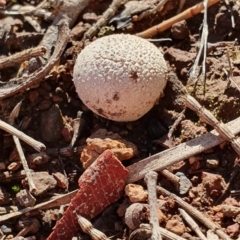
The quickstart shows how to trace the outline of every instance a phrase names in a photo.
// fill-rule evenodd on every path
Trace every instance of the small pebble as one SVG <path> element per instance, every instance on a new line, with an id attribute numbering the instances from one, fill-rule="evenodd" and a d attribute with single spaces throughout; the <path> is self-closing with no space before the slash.
<path id="1" fill-rule="evenodd" d="M 32 178 L 37 190 L 34 193 L 35 196 L 41 195 L 49 190 L 53 189 L 57 186 L 57 182 L 52 175 L 51 175 L 46 172 L 33 172 L 32 174 Z"/>
<path id="2" fill-rule="evenodd" d="M 172 25 L 171 29 L 171 33 L 173 38 L 179 40 L 186 39 L 189 35 L 189 30 L 187 24 L 188 23 L 184 20 L 181 21 L 176 23 Z"/>
<path id="3" fill-rule="evenodd" d="M 54 142 L 60 139 L 61 137 L 61 132 L 64 126 L 63 119 L 60 109 L 57 105 L 54 105 L 48 110 L 41 113 L 41 121 L 40 125 L 42 137 L 43 140 L 47 142 Z"/>
<path id="4" fill-rule="evenodd" d="M 203 159 L 199 156 L 197 155 L 189 157 L 188 162 L 189 160 L 189 164 L 191 165 Z"/>
<path id="5" fill-rule="evenodd" d="M 180 178 L 179 187 L 179 193 L 182 195 L 187 193 L 192 186 L 192 184 L 190 180 L 183 174 L 185 173 L 180 172 L 176 172 L 178 173 L 174 174 Z"/>
<path id="6" fill-rule="evenodd" d="M 22 165 L 21 161 L 16 161 L 11 163 L 10 163 L 7 168 L 9 171 L 17 171 Z"/>
<path id="7" fill-rule="evenodd" d="M 239 224 L 237 223 L 230 225 L 226 228 L 226 233 L 232 238 L 236 238 L 238 236 L 239 232 Z"/>
<path id="8" fill-rule="evenodd" d="M 73 130 L 72 126 L 71 126 L 67 123 L 66 123 L 63 128 L 61 132 L 61 134 L 63 137 L 65 142 L 71 142 L 73 134 Z"/>
<path id="9" fill-rule="evenodd" d="M 31 154 L 27 156 L 27 160 L 29 164 L 29 165 L 31 168 L 36 166 L 45 164 L 49 161 L 50 157 L 44 152 L 40 152 L 42 153 L 37 153 Z"/>
<path id="10" fill-rule="evenodd" d="M 13 231 L 10 225 L 5 224 L 0 226 L 0 230 L 5 234 L 11 234 Z"/>
<path id="11" fill-rule="evenodd" d="M 9 200 L 10 195 L 9 194 L 3 186 L 0 186 L 0 204 L 3 205 L 1 204 L 6 204 L 10 201 Z"/>
<path id="12" fill-rule="evenodd" d="M 1 162 L 0 163 L 0 170 L 2 171 L 6 170 L 7 167 L 5 163 Z"/>
<path id="13" fill-rule="evenodd" d="M 57 182 L 57 186 L 64 189 L 67 189 L 69 184 L 67 177 L 61 173 L 59 172 L 55 173 L 53 173 L 53 176 Z"/>
<path id="14" fill-rule="evenodd" d="M 139 202 L 146 202 L 146 201 L 148 197 L 148 195 L 141 185 L 133 184 L 128 184 L 125 188 L 125 193 L 129 198 L 132 203 Z"/>
<path id="15" fill-rule="evenodd" d="M 183 224 L 184 223 L 176 219 L 171 219 L 169 220 L 168 220 L 166 225 L 166 229 L 180 236 L 185 232 L 185 225 Z"/>
<path id="16" fill-rule="evenodd" d="M 206 167 L 212 169 L 214 169 L 218 167 L 219 165 L 219 160 L 215 159 L 207 159 L 206 162 Z"/>
<path id="17" fill-rule="evenodd" d="M 31 207 L 35 205 L 36 199 L 32 196 L 28 190 L 24 189 L 25 190 L 21 190 L 16 194 L 16 198 L 20 205 L 24 207 Z"/>

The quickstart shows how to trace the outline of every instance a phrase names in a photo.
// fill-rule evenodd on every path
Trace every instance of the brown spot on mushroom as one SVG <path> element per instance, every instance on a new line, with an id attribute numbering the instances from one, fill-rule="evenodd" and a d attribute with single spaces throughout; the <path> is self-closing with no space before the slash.
<path id="1" fill-rule="evenodd" d="M 112 116 L 116 116 L 114 117 L 123 115 L 127 112 L 122 110 L 121 110 L 118 112 L 112 112 L 108 111 L 108 114 Z"/>
<path id="2" fill-rule="evenodd" d="M 120 97 L 119 96 L 119 92 L 115 92 L 114 97 L 113 95 L 113 100 L 118 101 Z"/>
<path id="3" fill-rule="evenodd" d="M 97 110 L 99 114 L 103 114 L 103 110 L 100 108 L 98 109 Z"/>
<path id="4" fill-rule="evenodd" d="M 133 82 L 137 82 L 138 77 L 137 72 L 132 70 L 130 73 L 130 77 L 129 78 L 133 80 L 135 81 Z"/>

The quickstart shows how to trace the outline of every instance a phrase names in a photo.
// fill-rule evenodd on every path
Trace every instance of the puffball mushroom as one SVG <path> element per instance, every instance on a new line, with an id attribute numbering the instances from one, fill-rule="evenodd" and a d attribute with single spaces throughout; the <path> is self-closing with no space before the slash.
<path id="1" fill-rule="evenodd" d="M 108 119 L 121 122 L 128 121 L 133 121 L 138 119 L 148 112 L 158 100 L 162 94 L 167 82 L 166 76 L 167 68 L 166 63 L 160 50 L 154 45 L 148 41 L 137 36 L 125 34 L 115 34 L 100 38 L 90 44 L 83 49 L 78 56 L 73 71 L 73 80 L 78 94 L 83 103 L 90 109 L 97 114 Z"/>

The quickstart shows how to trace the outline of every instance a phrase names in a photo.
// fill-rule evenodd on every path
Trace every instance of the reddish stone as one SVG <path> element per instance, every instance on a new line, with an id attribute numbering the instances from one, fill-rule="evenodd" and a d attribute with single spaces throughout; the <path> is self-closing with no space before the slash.
<path id="1" fill-rule="evenodd" d="M 61 219 L 57 223 L 53 231 L 47 240 L 68 240 L 75 236 L 77 232 L 80 228 L 77 219 L 78 214 L 89 219 L 94 217 L 104 210 L 108 205 L 118 200 L 122 196 L 125 185 L 125 181 L 124 181 L 128 174 L 128 171 L 121 163 L 113 154 L 110 150 L 106 150 L 103 154 L 99 156 L 97 160 L 85 171 L 78 181 L 80 189 L 76 196 L 72 200 L 68 208 Z"/>

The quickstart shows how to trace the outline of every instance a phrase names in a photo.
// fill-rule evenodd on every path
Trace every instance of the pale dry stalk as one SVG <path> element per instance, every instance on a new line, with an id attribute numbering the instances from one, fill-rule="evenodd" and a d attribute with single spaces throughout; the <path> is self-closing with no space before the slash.
<path id="1" fill-rule="evenodd" d="M 179 5 L 177 12 L 178 15 L 180 12 L 182 12 L 182 10 L 186 1 L 187 0 L 180 0 Z"/>
<path id="2" fill-rule="evenodd" d="M 187 9 L 181 13 L 169 19 L 142 32 L 135 34 L 138 36 L 144 38 L 151 38 L 156 35 L 170 28 L 173 24 L 183 20 L 185 20 L 193 17 L 199 13 L 204 9 L 204 6 L 202 2 L 200 3 L 199 3 L 194 6 Z M 208 4 L 208 8 L 209 7 L 219 2 L 221 0 L 209 0 Z"/>
<path id="3" fill-rule="evenodd" d="M 58 38 L 59 35 L 64 38 L 65 38 L 65 33 L 61 34 L 60 35 L 58 26 L 63 20 L 67 22 L 69 26 L 70 29 L 74 23 L 81 12 L 82 12 L 89 2 L 89 0 L 73 0 L 69 1 L 55 0 L 48 1 L 53 4 L 56 10 L 56 14 L 54 20 L 52 24 L 48 29 L 43 38 L 40 44 L 41 45 L 45 46 L 47 50 L 45 55 L 44 56 L 44 57 L 47 62 L 51 55 L 51 52 L 52 46 L 58 45 L 58 41 L 62 41 Z"/>
<path id="4" fill-rule="evenodd" d="M 201 231 L 198 225 L 197 224 L 191 217 L 184 209 L 178 208 L 178 209 L 180 213 L 184 219 L 188 224 L 193 231 L 195 231 L 195 232 L 201 240 L 207 240 L 207 239 Z"/>
<path id="5" fill-rule="evenodd" d="M 46 53 L 46 48 L 43 46 L 39 46 L 34 48 L 28 49 L 23 51 L 12 55 L 7 57 L 0 58 L 0 69 L 6 68 L 23 62 L 27 60 L 28 60 L 33 57 L 37 57 L 41 56 Z"/>
<path id="6" fill-rule="evenodd" d="M 191 96 L 189 95 L 188 94 L 185 98 L 185 102 L 186 106 L 197 113 L 202 121 L 203 121 L 215 128 L 215 129 L 225 140 L 230 142 L 232 144 L 231 145 L 238 155 L 240 156 L 240 139 L 235 136 L 235 135 L 227 125 L 223 123 L 218 121 L 213 114 L 202 106 L 201 106 L 199 102 Z"/>
<path id="7" fill-rule="evenodd" d="M 76 117 L 72 122 L 73 131 L 73 135 L 70 143 L 68 148 L 69 148 L 70 152 L 71 151 L 76 141 L 79 136 L 79 135 L 81 132 L 83 125 L 83 121 L 85 121 L 81 118 L 82 116 L 83 111 L 82 113 L 82 111 L 78 111 L 77 115 L 77 119 Z"/>
<path id="8" fill-rule="evenodd" d="M 44 78 L 51 70 L 61 56 L 67 44 L 68 40 L 69 32 L 70 32 L 69 27 L 67 21 L 61 21 L 59 24 L 58 39 L 53 54 L 46 65 L 44 66 L 39 70 L 26 77 L 16 78 L 18 79 L 13 79 L 4 86 L 0 88 L 0 99 L 6 98 L 12 96 L 21 91 L 27 89 L 43 80 Z"/>
<path id="9" fill-rule="evenodd" d="M 176 186 L 179 186 L 180 178 L 168 170 L 166 169 L 165 169 L 161 171 L 161 174 L 164 176 Z"/>
<path id="10" fill-rule="evenodd" d="M 186 239 L 179 236 L 174 233 L 167 230 L 165 228 L 159 227 L 159 231 L 160 231 L 163 238 L 169 240 L 186 240 Z M 135 232 L 135 235 L 137 235 L 139 231 L 140 233 L 141 235 L 141 232 L 145 234 L 150 235 L 149 232 L 151 232 L 151 226 L 148 224 L 140 224 L 140 228 L 135 230 L 131 235 Z M 138 239 L 137 236 L 136 238 L 132 238 L 134 239 Z"/>
<path id="11" fill-rule="evenodd" d="M 165 189 L 159 186 L 157 186 L 157 190 L 159 194 L 164 194 L 162 195 L 167 196 L 175 200 L 178 205 L 180 206 L 187 212 L 192 216 L 194 217 L 204 225 L 208 228 L 214 231 L 218 236 L 224 240 L 231 240 L 228 235 L 227 236 L 221 228 L 221 227 L 214 223 L 206 217 L 199 211 L 193 207 L 189 204 L 184 201 L 179 197 L 177 195 L 173 194 Z"/>
<path id="12" fill-rule="evenodd" d="M 30 193 L 34 193 L 37 190 L 32 178 L 31 174 L 31 170 L 29 169 L 28 164 L 23 151 L 21 145 L 21 144 L 18 137 L 14 136 L 13 137 L 20 159 L 22 164 L 25 171 L 25 172 L 27 179 L 29 187 L 29 191 Z"/>
<path id="13" fill-rule="evenodd" d="M 207 48 L 208 31 L 207 16 L 207 12 L 209 1 L 210 0 L 204 0 L 203 2 L 204 10 L 203 27 L 200 44 L 197 56 L 193 65 L 190 71 L 190 78 L 194 80 L 195 83 L 198 79 L 199 75 L 199 64 L 201 56 L 203 55 L 202 66 L 202 71 L 201 73 L 204 78 L 204 83 L 206 79 L 206 66 Z"/>
<path id="14" fill-rule="evenodd" d="M 46 148 L 44 144 L 32 138 L 15 128 L 9 124 L 5 123 L 4 121 L 0 120 L 0 129 L 1 129 L 11 134 L 11 135 L 15 135 L 15 136 L 23 141 L 32 147 L 39 152 L 44 151 Z"/>
<path id="15" fill-rule="evenodd" d="M 77 216 L 78 222 L 83 232 L 90 235 L 91 237 L 91 239 L 96 240 L 110 240 L 105 234 L 93 227 L 93 226 L 90 221 L 89 221 L 85 218 L 78 214 Z"/>
<path id="16" fill-rule="evenodd" d="M 27 160 L 26 159 L 18 137 L 14 135 L 13 134 L 13 139 L 15 143 L 17 151 L 25 172 L 27 179 L 29 187 L 29 189 L 30 193 L 34 193 L 36 191 L 36 187 L 32 179 L 31 172 L 31 171 L 28 166 Z M 11 112 L 11 113 L 9 117 L 8 122 L 13 125 L 14 125 L 15 121 L 19 114 L 22 102 L 21 100 L 14 108 Z"/>
<path id="17" fill-rule="evenodd" d="M 164 169 L 172 165 L 209 149 L 222 143 L 226 140 L 218 134 L 216 130 L 210 132 L 186 142 L 174 147 L 153 155 L 142 160 L 127 167 L 129 171 L 128 177 L 126 181 L 127 183 L 131 183 L 137 181 L 141 179 L 151 170 L 155 171 L 159 171 Z M 226 124 L 234 134 L 240 133 L 240 117 Z"/>
<path id="18" fill-rule="evenodd" d="M 134 21 L 139 21 L 144 18 L 149 16 L 157 12 L 161 11 L 164 6 L 169 0 L 160 0 L 158 4 L 155 6 L 154 6 L 148 10 L 145 11 L 138 16 L 136 20 L 134 18 Z"/>
<path id="19" fill-rule="evenodd" d="M 64 205 L 69 204 L 69 203 L 74 196 L 76 195 L 79 190 L 77 188 L 77 190 L 70 192 L 66 194 L 57 196 L 47 201 L 36 205 L 32 207 L 28 207 L 23 209 L 0 216 L 0 223 L 15 217 L 18 217 L 31 211 L 39 209 L 46 209 L 59 207 L 62 205 Z"/>
<path id="20" fill-rule="evenodd" d="M 152 234 L 151 239 L 154 240 L 161 240 L 162 238 L 161 233 L 159 229 L 159 222 L 157 214 L 157 201 L 156 188 L 158 175 L 157 173 L 153 171 L 150 171 L 145 175 L 144 180 L 146 183 L 148 191 L 148 198 L 150 213 L 150 224 L 152 228 Z"/>
<path id="21" fill-rule="evenodd" d="M 109 7 L 103 14 L 101 18 L 84 34 L 83 40 L 87 39 L 91 39 L 100 29 L 101 28 L 106 25 L 111 18 L 115 15 L 118 9 L 126 0 L 113 0 Z"/>

